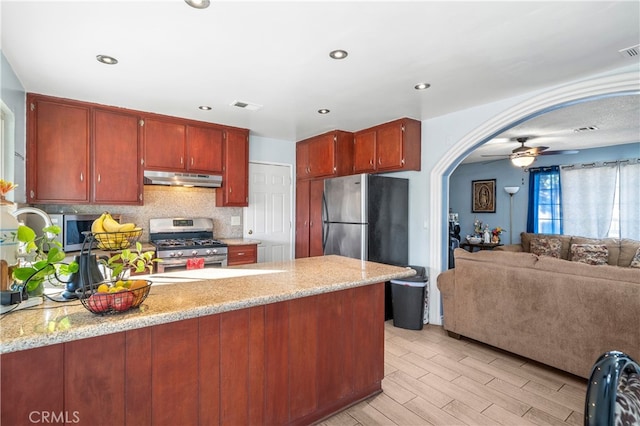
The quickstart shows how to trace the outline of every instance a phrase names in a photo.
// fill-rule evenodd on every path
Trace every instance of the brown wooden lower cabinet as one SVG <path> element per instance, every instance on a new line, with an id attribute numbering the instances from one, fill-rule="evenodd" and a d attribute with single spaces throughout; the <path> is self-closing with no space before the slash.
<path id="1" fill-rule="evenodd" d="M 151 353 L 152 343 L 152 335 L 153 327 L 147 327 L 126 332 L 125 365 L 126 412 L 125 413 L 126 425 L 152 425 L 152 404 L 149 403 L 152 383 L 152 358 L 144 355 Z M 94 339 L 86 339 L 90 341 Z"/>
<path id="2" fill-rule="evenodd" d="M 199 379 L 198 351 L 199 343 L 199 319 L 189 319 L 152 327 L 152 344 L 151 351 L 148 355 L 151 359 L 151 386 L 148 395 L 151 406 L 152 416 L 152 424 L 167 425 L 186 424 L 197 424 L 199 408 L 198 393 Z M 143 352 L 138 356 L 146 356 Z"/>
<path id="3" fill-rule="evenodd" d="M 257 263 L 257 244 L 243 244 L 241 245 L 228 245 L 228 266 Z"/>
<path id="4" fill-rule="evenodd" d="M 64 346 L 59 344 L 51 346 L 11 353 L 0 356 L 0 377 L 1 381 L 0 394 L 2 401 L 0 405 L 1 414 L 0 425 L 29 425 L 44 423 L 43 417 L 49 420 L 48 424 L 59 425 L 64 424 L 64 419 L 51 421 L 50 413 L 64 413 L 64 369 L 60 367 L 64 364 Z M 72 412 L 68 419 L 74 419 Z"/>
<path id="5" fill-rule="evenodd" d="M 35 423 L 95 425 L 236 424 L 309 424 L 380 391 L 383 376 L 384 326 L 384 283 L 371 285 L 176 322 L 2 355 L 0 359 L 2 386 L 1 424 L 26 425 Z"/>
<path id="6" fill-rule="evenodd" d="M 64 371 L 64 388 L 63 392 L 65 404 L 64 412 L 68 415 L 75 412 L 82 424 L 89 420 L 94 424 L 124 424 L 126 403 L 126 382 L 125 333 L 118 333 L 103 336 L 92 339 L 81 339 L 64 345 L 64 364 L 57 367 Z M 47 371 L 54 366 L 46 366 Z M 45 367 L 38 362 L 39 367 Z"/>

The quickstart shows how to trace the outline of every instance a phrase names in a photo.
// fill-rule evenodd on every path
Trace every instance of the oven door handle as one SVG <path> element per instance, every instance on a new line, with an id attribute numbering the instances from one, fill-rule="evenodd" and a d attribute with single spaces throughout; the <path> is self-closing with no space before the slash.
<path id="1" fill-rule="evenodd" d="M 186 257 L 184 258 L 166 258 L 162 260 L 164 261 L 157 264 L 157 273 L 169 272 L 173 270 L 182 270 L 186 269 L 187 260 L 194 257 Z M 214 256 L 212 257 L 195 257 L 196 258 L 204 258 L 204 268 L 209 267 L 227 267 L 227 256 Z"/>

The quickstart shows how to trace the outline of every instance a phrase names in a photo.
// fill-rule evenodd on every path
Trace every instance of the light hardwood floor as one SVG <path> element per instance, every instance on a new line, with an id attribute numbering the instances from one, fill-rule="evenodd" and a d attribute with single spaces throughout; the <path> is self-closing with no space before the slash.
<path id="1" fill-rule="evenodd" d="M 418 332 L 394 327 L 391 320 L 385 324 L 385 376 L 382 384 L 383 392 L 337 414 L 320 424 L 328 426 L 386 425 L 582 425 L 586 387 L 586 380 L 471 340 L 449 338 L 441 326 L 427 325 Z"/>

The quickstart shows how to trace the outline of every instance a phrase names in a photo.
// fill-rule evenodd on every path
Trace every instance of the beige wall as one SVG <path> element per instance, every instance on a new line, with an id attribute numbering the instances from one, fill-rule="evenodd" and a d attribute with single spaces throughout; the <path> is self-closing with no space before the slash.
<path id="1" fill-rule="evenodd" d="M 45 210 L 50 213 L 65 212 L 92 213 L 99 213 L 106 211 L 116 214 L 123 214 L 123 222 L 133 222 L 142 227 L 144 231 L 141 241 L 148 241 L 149 218 L 178 217 L 206 217 L 214 219 L 214 238 L 241 238 L 243 234 L 242 219 L 242 208 L 216 207 L 215 200 L 215 189 L 207 188 L 194 188 L 144 185 L 144 206 L 78 205 L 64 205 L 34 206 Z M 231 226 L 232 215 L 240 218 L 240 225 Z"/>

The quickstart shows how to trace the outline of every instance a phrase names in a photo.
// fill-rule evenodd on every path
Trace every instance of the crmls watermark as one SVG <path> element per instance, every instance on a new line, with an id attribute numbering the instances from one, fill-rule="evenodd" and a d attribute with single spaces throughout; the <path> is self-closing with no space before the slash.
<path id="1" fill-rule="evenodd" d="M 80 413 L 77 411 L 70 412 L 68 411 L 62 411 L 58 412 L 52 411 L 33 411 L 29 413 L 29 422 L 36 424 L 48 424 L 55 423 L 74 424 L 80 422 Z"/>

